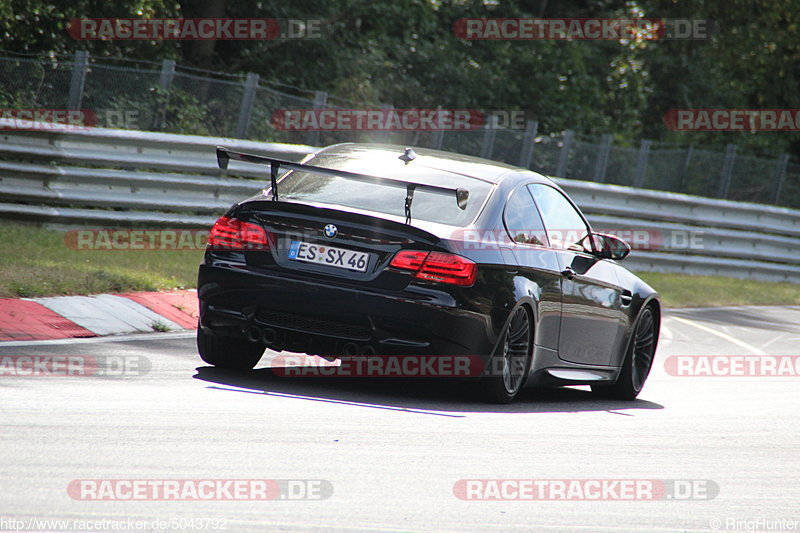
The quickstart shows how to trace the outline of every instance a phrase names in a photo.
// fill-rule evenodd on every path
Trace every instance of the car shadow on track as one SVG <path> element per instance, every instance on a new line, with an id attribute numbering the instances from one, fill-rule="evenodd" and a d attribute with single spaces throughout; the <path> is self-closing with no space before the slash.
<path id="1" fill-rule="evenodd" d="M 432 411 L 445 416 L 460 416 L 456 413 L 493 412 L 520 413 L 584 412 L 591 411 L 628 411 L 644 409 L 663 409 L 662 405 L 644 400 L 624 401 L 604 398 L 585 390 L 573 388 L 523 389 L 512 404 L 504 405 L 484 403 L 476 395 L 474 382 L 469 383 L 455 380 L 398 378 L 357 378 L 285 377 L 276 375 L 268 367 L 239 372 L 207 366 L 198 368 L 194 378 L 213 384 L 213 388 L 243 393 L 290 397 L 306 400 L 349 404 L 372 408 L 426 412 Z"/>

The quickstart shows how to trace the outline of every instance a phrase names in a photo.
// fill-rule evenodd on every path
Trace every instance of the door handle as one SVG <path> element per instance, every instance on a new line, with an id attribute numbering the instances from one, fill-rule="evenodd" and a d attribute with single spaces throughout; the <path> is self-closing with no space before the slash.
<path id="1" fill-rule="evenodd" d="M 632 302 L 632 294 L 631 292 L 627 290 L 623 290 L 620 296 L 621 304 L 624 308 L 625 307 L 629 306 Z"/>
<path id="2" fill-rule="evenodd" d="M 568 266 L 563 270 L 561 271 L 561 275 L 570 280 L 574 278 L 576 274 L 576 273 L 572 268 Z"/>

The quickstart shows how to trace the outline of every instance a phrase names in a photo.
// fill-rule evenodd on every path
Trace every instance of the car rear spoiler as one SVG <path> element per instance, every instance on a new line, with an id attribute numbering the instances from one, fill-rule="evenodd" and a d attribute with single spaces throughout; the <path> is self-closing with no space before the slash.
<path id="1" fill-rule="evenodd" d="M 411 207 L 415 190 L 423 190 L 435 193 L 454 197 L 459 208 L 465 211 L 469 197 L 469 191 L 462 188 L 450 188 L 370 175 L 320 167 L 256 155 L 237 152 L 221 147 L 217 147 L 216 155 L 219 168 L 227 170 L 230 159 L 257 164 L 269 164 L 271 168 L 271 188 L 273 200 L 278 200 L 277 177 L 281 168 L 337 177 L 396 188 L 406 189 L 405 209 L 406 223 L 410 223 L 411 213 Z"/>

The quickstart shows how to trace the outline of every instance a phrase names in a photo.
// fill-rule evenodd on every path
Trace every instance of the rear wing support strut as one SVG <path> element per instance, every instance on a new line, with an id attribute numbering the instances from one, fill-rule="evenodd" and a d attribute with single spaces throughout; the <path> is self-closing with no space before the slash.
<path id="1" fill-rule="evenodd" d="M 249 163 L 270 165 L 270 172 L 272 199 L 277 202 L 278 198 L 277 178 L 281 168 L 337 177 L 379 185 L 406 189 L 405 210 L 406 224 L 410 223 L 413 198 L 415 190 L 423 190 L 434 193 L 454 197 L 459 208 L 465 211 L 469 197 L 469 190 L 462 188 L 450 188 L 364 174 L 309 165 L 256 155 L 237 152 L 221 147 L 217 147 L 216 154 L 219 168 L 227 170 L 230 159 Z"/>

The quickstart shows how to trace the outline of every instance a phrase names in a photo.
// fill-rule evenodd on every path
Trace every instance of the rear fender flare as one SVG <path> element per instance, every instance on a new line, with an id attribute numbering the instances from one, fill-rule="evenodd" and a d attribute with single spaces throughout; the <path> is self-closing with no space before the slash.
<path id="1" fill-rule="evenodd" d="M 491 355 L 497 353 L 501 339 L 502 333 L 508 326 L 514 312 L 520 307 L 525 307 L 530 315 L 532 327 L 532 333 L 533 341 L 531 344 L 531 352 L 533 352 L 533 347 L 535 343 L 536 335 L 537 314 L 536 313 L 536 302 L 531 296 L 525 296 L 516 302 L 516 304 L 509 310 L 504 319 L 501 327 L 498 331 L 493 347 Z"/>

